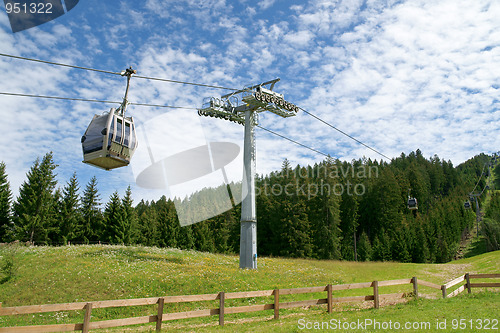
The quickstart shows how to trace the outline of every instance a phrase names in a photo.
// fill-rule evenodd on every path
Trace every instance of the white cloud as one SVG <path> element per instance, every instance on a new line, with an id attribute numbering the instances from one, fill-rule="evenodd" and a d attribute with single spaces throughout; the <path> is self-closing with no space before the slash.
<path id="1" fill-rule="evenodd" d="M 278 10 L 264 10 L 277 7 L 278 2 L 268 0 L 252 3 L 248 1 L 149 0 L 140 5 L 125 0 L 118 7 L 94 0 L 89 0 L 88 13 L 82 13 L 67 27 L 56 21 L 22 33 L 11 34 L 6 15 L 0 15 L 0 52 L 118 71 L 132 64 L 142 75 L 239 88 L 280 77 L 275 89 L 290 100 L 391 157 L 420 148 L 427 157 L 436 154 L 457 164 L 482 151 L 498 151 L 500 123 L 499 98 L 500 78 L 497 74 L 500 61 L 500 2 L 487 0 L 397 1 L 354 1 L 312 0 L 293 5 L 282 1 Z M 81 164 L 79 138 L 93 114 L 108 110 L 110 105 L 59 102 L 0 96 L 3 107 L 0 129 L 8 142 L 24 142 L 20 148 L 0 147 L 0 160 L 5 160 L 13 188 L 17 189 L 35 158 L 54 149 L 61 185 L 77 170 L 83 187 L 93 174 L 98 174 L 104 201 L 117 188 L 123 189 L 134 180 L 130 170 L 100 171 Z M 96 99 L 121 100 L 125 83 L 124 78 L 0 58 L 0 69 L 6 79 L 0 82 L 0 91 L 5 91 Z M 261 125 L 335 156 L 348 160 L 366 155 L 374 159 L 380 156 L 303 113 L 294 118 L 283 119 L 271 114 L 261 114 Z M 204 97 L 222 95 L 225 91 L 133 78 L 130 94 L 131 102 L 200 107 Z M 285 156 L 294 164 L 314 163 L 323 157 L 257 129 L 258 173 L 266 173 L 280 167 Z M 231 140 L 241 135 L 241 127 L 236 129 L 221 121 L 208 121 L 207 129 Z M 138 121 L 145 121 L 169 110 L 130 106 L 129 111 Z M 142 195 L 152 195 L 134 187 L 136 201 Z M 181 130 L 189 133 L 191 127 L 187 124 Z"/>
<path id="2" fill-rule="evenodd" d="M 307 46 L 310 42 L 313 36 L 312 32 L 306 30 L 302 30 L 300 31 L 287 34 L 284 38 L 285 41 L 289 43 L 293 46 L 303 47 Z"/>
<path id="3" fill-rule="evenodd" d="M 260 0 L 262 1 L 258 2 L 258 6 L 259 6 L 261 10 L 265 10 L 269 8 L 274 4 L 276 0 Z"/>

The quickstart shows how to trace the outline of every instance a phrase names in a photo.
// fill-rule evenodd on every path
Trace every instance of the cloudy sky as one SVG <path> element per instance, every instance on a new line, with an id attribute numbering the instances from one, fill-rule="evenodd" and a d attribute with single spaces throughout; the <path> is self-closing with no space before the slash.
<path id="1" fill-rule="evenodd" d="M 500 2 L 493 0 L 414 0 L 404 1 L 312 0 L 308 1 L 284 0 L 180 0 L 110 1 L 84 0 L 64 16 L 35 28 L 13 34 L 3 4 L 0 13 L 0 53 L 57 62 L 118 72 L 130 66 L 145 76 L 239 88 L 277 78 L 282 79 L 275 87 L 285 98 L 392 158 L 419 148 L 427 158 L 436 154 L 456 165 L 481 152 L 490 153 L 499 150 L 500 112 Z M 0 95 L 0 131 L 1 135 L 0 160 L 6 163 L 10 183 L 15 195 L 35 159 L 53 150 L 61 187 L 76 171 L 82 188 L 95 174 L 104 202 L 115 189 L 122 195 L 130 183 L 135 198 L 158 199 L 162 192 L 142 189 L 135 184 L 136 171 L 131 167 L 106 172 L 82 163 L 80 139 L 93 115 L 107 111 L 111 105 L 95 103 L 58 101 Z M 0 56 L 0 92 L 121 101 L 126 82 L 122 77 L 19 60 Z M 241 142 L 244 130 L 241 126 L 220 120 L 193 118 L 197 111 L 131 106 L 128 112 L 141 124 L 175 123 L 175 130 L 151 130 L 140 144 L 182 146 L 182 136 L 188 148 L 204 143 L 200 128 L 207 141 Z M 300 111 L 296 117 L 284 119 L 270 113 L 260 115 L 260 125 L 342 160 L 366 157 L 377 159 L 383 158 Z M 147 80 L 137 78 L 132 80 L 130 102 L 200 108 L 204 97 L 224 95 L 226 90 Z M 322 161 L 322 156 L 257 129 L 257 172 L 261 174 L 279 168 L 285 157 L 294 165 Z M 139 153 L 136 161 L 148 165 L 147 158 Z M 230 172 L 236 179 L 242 172 Z"/>

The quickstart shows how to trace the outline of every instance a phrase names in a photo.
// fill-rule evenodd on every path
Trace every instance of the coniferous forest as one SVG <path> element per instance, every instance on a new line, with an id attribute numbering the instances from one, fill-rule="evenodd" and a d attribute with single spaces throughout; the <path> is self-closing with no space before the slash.
<path id="1" fill-rule="evenodd" d="M 367 261 L 432 262 L 446 262 L 453 259 L 462 240 L 475 226 L 476 216 L 475 209 L 464 209 L 464 203 L 475 185 L 482 190 L 487 184 L 485 165 L 491 163 L 493 157 L 481 154 L 455 167 L 437 156 L 428 159 L 418 150 L 407 155 L 403 154 L 389 163 L 363 159 L 355 160 L 350 163 L 328 158 L 319 164 L 304 166 L 292 166 L 287 159 L 283 161 L 281 169 L 266 175 L 257 175 L 258 252 L 260 256 L 273 256 Z M 180 226 L 173 201 L 163 196 L 156 201 L 133 203 L 130 186 L 122 197 L 116 192 L 106 199 L 101 197 L 96 177 L 92 178 L 88 184 L 80 185 L 76 173 L 64 184 L 57 184 L 55 171 L 57 167 L 51 152 L 35 161 L 19 190 L 18 198 L 13 198 L 4 163 L 0 163 L 0 242 L 20 241 L 40 245 L 55 245 L 91 243 L 120 244 L 138 244 L 146 246 L 171 247 L 221 253 L 239 253 L 240 205 L 220 215 L 199 223 L 184 227 Z M 493 190 L 481 227 L 489 251 L 500 249 L 500 193 Z M 500 165 L 493 170 L 495 182 L 487 185 L 500 189 Z M 408 210 L 408 195 L 418 199 L 418 210 Z"/>

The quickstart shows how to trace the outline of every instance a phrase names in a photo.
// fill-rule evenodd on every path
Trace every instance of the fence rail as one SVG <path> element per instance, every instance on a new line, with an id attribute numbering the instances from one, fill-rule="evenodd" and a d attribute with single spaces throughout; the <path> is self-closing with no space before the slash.
<path id="1" fill-rule="evenodd" d="M 500 274 L 472 274 L 466 273 L 466 274 L 455 279 L 441 286 L 442 294 L 443 298 L 448 298 L 456 296 L 467 289 L 470 294 L 472 288 L 499 287 L 500 287 L 500 283 L 496 282 L 490 283 L 471 283 L 471 279 L 479 279 L 500 278 Z M 465 281 L 465 283 L 461 285 L 455 290 L 448 294 L 448 289 L 453 287 Z"/>
<path id="2" fill-rule="evenodd" d="M 441 290 L 443 298 L 454 297 L 467 289 L 470 294 L 472 288 L 495 287 L 500 287 L 500 283 L 471 283 L 471 279 L 477 279 L 500 278 L 500 274 L 472 274 L 468 273 L 440 286 L 417 278 L 381 281 L 313 287 L 225 293 L 224 291 L 212 294 L 173 296 L 103 301 L 8 307 L 3 308 L 0 302 L 0 316 L 83 310 L 84 314 L 83 323 L 69 324 L 5 327 L 0 327 L 0 333 L 5 332 L 17 333 L 22 332 L 52 332 L 81 331 L 85 333 L 92 329 L 99 329 L 151 323 L 156 323 L 156 330 L 160 332 L 163 322 L 173 320 L 213 316 L 219 315 L 219 325 L 223 326 L 225 315 L 231 314 L 270 310 L 274 310 L 274 318 L 278 320 L 280 309 L 285 309 L 326 304 L 328 313 L 333 312 L 333 303 L 373 301 L 374 308 L 379 308 L 381 299 L 401 299 L 411 296 L 419 298 L 418 285 Z M 145 306 L 148 305 L 158 305 L 156 315 L 100 321 L 91 321 L 92 310 L 106 308 L 136 306 Z M 201 301 L 219 301 L 219 308 L 170 313 L 164 313 L 164 305 L 170 303 L 200 302 Z M 225 300 L 274 296 L 274 303 L 234 307 L 225 307 Z M 280 296 L 289 295 L 319 293 L 326 292 L 326 298 L 296 301 L 280 302 Z M 379 287 L 410 284 L 414 287 L 411 292 L 403 293 L 379 294 Z M 372 288 L 373 294 L 361 296 L 333 297 L 333 291 L 360 289 Z M 447 290 L 465 281 L 465 283 L 447 295 Z"/>

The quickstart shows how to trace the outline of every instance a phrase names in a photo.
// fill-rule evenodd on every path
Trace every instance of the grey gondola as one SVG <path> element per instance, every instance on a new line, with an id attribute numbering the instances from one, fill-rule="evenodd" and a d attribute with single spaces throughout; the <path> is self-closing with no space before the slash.
<path id="1" fill-rule="evenodd" d="M 411 187 L 408 191 L 408 197 L 407 206 L 409 210 L 418 210 L 418 203 L 416 198 L 412 197 L 411 196 Z"/>
<path id="2" fill-rule="evenodd" d="M 117 109 L 111 108 L 109 113 L 102 115 L 94 115 L 94 116 L 81 140 L 84 158 L 83 162 L 108 170 L 126 166 L 129 164 L 137 146 L 137 140 L 133 118 L 131 117 L 125 117 L 126 108 L 128 104 L 127 100 L 131 76 L 138 72 L 130 67 L 120 74 L 127 77 L 127 82 L 125 94 L 122 105 Z"/>
<path id="3" fill-rule="evenodd" d="M 418 206 L 417 199 L 415 198 L 409 198 L 408 201 L 407 206 L 408 204 L 408 209 L 413 210 L 418 210 Z"/>
<path id="4" fill-rule="evenodd" d="M 83 162 L 108 170 L 128 165 L 134 153 L 137 146 L 137 142 L 134 122 L 132 117 L 126 117 L 116 114 L 116 110 L 112 108 L 109 113 L 102 115 L 95 115 L 88 127 L 81 141 L 84 158 Z"/>

